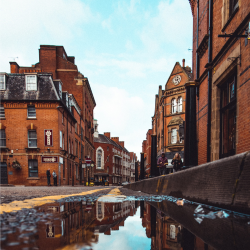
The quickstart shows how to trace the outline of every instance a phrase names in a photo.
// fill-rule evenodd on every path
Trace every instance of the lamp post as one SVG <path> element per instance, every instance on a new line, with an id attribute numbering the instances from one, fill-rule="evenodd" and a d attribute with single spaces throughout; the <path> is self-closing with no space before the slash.
<path id="1" fill-rule="evenodd" d="M 84 162 L 82 165 L 82 169 L 85 169 L 86 168 L 86 164 Z M 86 185 L 86 174 L 85 176 L 85 187 Z M 84 173 L 84 170 L 83 171 Z"/>

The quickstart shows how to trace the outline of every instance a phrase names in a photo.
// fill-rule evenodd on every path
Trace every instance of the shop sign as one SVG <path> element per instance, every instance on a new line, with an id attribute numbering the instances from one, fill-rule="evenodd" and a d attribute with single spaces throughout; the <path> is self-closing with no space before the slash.
<path id="1" fill-rule="evenodd" d="M 52 207 L 48 207 L 48 211 L 53 211 L 55 214 L 55 212 L 59 212 L 59 207 L 55 206 L 50 206 Z"/>
<path id="2" fill-rule="evenodd" d="M 54 238 L 55 236 L 55 231 L 54 226 L 51 222 L 50 224 L 47 224 L 46 227 L 46 237 L 49 238 Z"/>
<path id="3" fill-rule="evenodd" d="M 45 128 L 44 132 L 45 144 L 45 146 L 53 146 L 53 131 L 51 130 L 46 130 Z"/>
<path id="4" fill-rule="evenodd" d="M 42 163 L 58 163 L 58 156 L 42 156 L 41 159 L 42 159 Z"/>

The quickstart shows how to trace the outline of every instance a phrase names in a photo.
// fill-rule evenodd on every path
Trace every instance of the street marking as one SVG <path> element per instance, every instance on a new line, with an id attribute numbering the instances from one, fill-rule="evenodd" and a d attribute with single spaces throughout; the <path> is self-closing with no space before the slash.
<path id="1" fill-rule="evenodd" d="M 60 199 L 75 196 L 80 196 L 85 195 L 92 194 L 99 191 L 105 190 L 109 189 L 107 188 L 103 189 L 98 189 L 87 191 L 80 193 L 67 195 L 63 195 L 49 196 L 35 198 L 31 199 L 27 199 L 22 201 L 14 201 L 8 204 L 2 204 L 0 207 L 0 214 L 2 214 L 5 212 L 7 213 L 24 209 L 24 208 L 29 209 L 27 208 L 32 208 L 36 206 L 41 206 L 48 203 L 52 203 Z"/>

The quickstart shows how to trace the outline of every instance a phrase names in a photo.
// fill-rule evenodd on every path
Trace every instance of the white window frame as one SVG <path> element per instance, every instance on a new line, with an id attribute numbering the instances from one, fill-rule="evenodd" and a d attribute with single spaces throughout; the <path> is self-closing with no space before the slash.
<path id="1" fill-rule="evenodd" d="M 3 104 L 0 104 L 0 118 L 4 119 L 5 117 L 5 110 Z"/>
<path id="2" fill-rule="evenodd" d="M 30 118 L 34 118 L 32 119 L 36 118 L 36 109 L 34 105 L 29 105 L 27 108 L 27 117 Z M 35 116 L 29 116 L 29 108 L 33 107 L 32 108 L 34 107 L 35 111 Z M 34 112 L 32 111 L 31 111 L 32 113 Z"/>
<path id="3" fill-rule="evenodd" d="M 177 101 L 178 105 L 178 112 L 182 112 L 183 108 L 182 104 L 183 102 L 182 101 L 182 97 L 178 97 L 178 103 Z"/>
<path id="4" fill-rule="evenodd" d="M 0 90 L 6 90 L 6 76 L 4 75 L 0 75 Z M 3 76 L 3 81 L 1 81 L 1 79 Z M 3 88 L 1 88 L 1 86 L 3 83 Z"/>
<path id="5" fill-rule="evenodd" d="M 177 103 L 175 98 L 174 97 L 171 101 L 171 108 L 172 114 L 178 113 L 177 112 Z"/>
<path id="6" fill-rule="evenodd" d="M 37 91 L 37 75 L 25 75 L 26 91 Z M 28 80 L 30 77 L 35 77 L 35 82 L 29 83 Z"/>
<path id="7" fill-rule="evenodd" d="M 102 153 L 103 153 L 101 149 L 98 149 L 97 152 L 97 168 L 100 169 L 102 168 Z"/>
<path id="8" fill-rule="evenodd" d="M 171 131 L 171 144 L 176 144 L 177 142 L 177 128 L 173 128 Z"/>
<path id="9" fill-rule="evenodd" d="M 60 131 L 60 148 L 64 147 L 63 146 L 62 133 L 62 131 Z"/>
<path id="10" fill-rule="evenodd" d="M 62 98 L 62 86 L 60 82 L 59 83 L 59 96 L 61 100 Z"/>
<path id="11" fill-rule="evenodd" d="M 36 130 L 32 129 L 34 130 L 28 130 L 28 148 L 37 148 L 37 134 Z M 36 146 L 29 146 L 29 140 L 36 140 Z M 36 138 L 30 138 L 30 133 L 31 131 L 35 131 L 36 133 Z"/>

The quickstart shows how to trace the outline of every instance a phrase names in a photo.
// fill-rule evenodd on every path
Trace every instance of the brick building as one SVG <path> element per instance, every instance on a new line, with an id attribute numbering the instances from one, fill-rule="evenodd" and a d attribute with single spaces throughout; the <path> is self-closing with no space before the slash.
<path id="1" fill-rule="evenodd" d="M 144 154 L 144 167 L 146 175 L 145 177 L 149 177 L 150 173 L 151 165 L 151 141 L 152 129 L 149 129 L 147 132 L 146 136 L 146 140 L 143 141 L 142 146 L 142 151 Z"/>
<path id="2" fill-rule="evenodd" d="M 32 185 L 47 185 L 46 171 L 49 167 L 52 173 L 54 169 L 58 177 L 58 184 L 61 185 L 79 183 L 79 176 L 78 167 L 81 162 L 79 157 L 84 144 L 79 135 L 82 126 L 80 118 L 81 110 L 76 101 L 73 95 L 62 91 L 62 82 L 58 80 L 53 81 L 52 73 L 18 73 L 14 74 L 0 73 L 4 80 L 0 93 L 1 105 L 0 128 L 1 133 L 0 137 L 1 141 L 0 147 L 1 151 L 1 184 Z"/>
<path id="3" fill-rule="evenodd" d="M 152 134 L 155 134 L 157 137 L 157 156 L 159 157 L 163 151 L 166 155 L 170 163 L 176 152 L 177 152 L 183 157 L 184 146 L 184 142 L 179 137 L 179 125 L 185 121 L 185 104 L 186 94 L 184 86 L 186 82 L 190 80 L 192 76 L 191 68 L 185 65 L 185 59 L 183 59 L 182 67 L 177 61 L 167 81 L 165 86 L 165 90 L 162 89 L 162 86 L 159 86 L 158 94 L 155 99 L 155 112 L 152 118 Z"/>
<path id="4" fill-rule="evenodd" d="M 119 141 L 119 137 L 110 137 L 110 133 L 108 132 L 101 134 L 98 133 L 98 125 L 96 121 L 95 124 L 94 142 L 95 148 L 95 159 L 96 165 L 94 169 L 94 177 L 96 182 L 98 181 L 100 185 L 104 185 L 104 180 L 109 181 L 109 185 L 116 185 L 125 181 L 130 181 L 131 177 L 130 162 L 130 154 L 124 146 L 124 142 Z"/>
<path id="5" fill-rule="evenodd" d="M 190 0 L 191 8 L 193 16 L 193 74 L 197 90 L 196 109 L 197 140 L 198 150 L 198 164 L 216 160 L 225 157 L 244 152 L 250 149 L 250 125 L 249 127 L 250 113 L 250 49 L 249 40 L 246 36 L 250 27 L 250 6 L 249 1 L 237 0 L 218 0 L 214 1 L 200 0 Z M 225 38 L 217 36 L 222 34 L 230 34 Z"/>
<path id="6" fill-rule="evenodd" d="M 74 96 L 74 98 L 78 104 L 81 111 L 81 113 L 76 130 L 76 134 L 79 135 L 76 139 L 79 143 L 80 134 L 84 141 L 84 146 L 81 148 L 83 157 L 81 159 L 83 163 L 86 157 L 94 159 L 94 147 L 93 134 L 94 130 L 93 125 L 93 110 L 96 105 L 94 97 L 88 79 L 82 74 L 78 71 L 77 65 L 75 65 L 75 57 L 71 56 L 68 56 L 63 46 L 45 45 L 40 45 L 39 54 L 39 62 L 35 64 L 30 67 L 23 67 L 19 66 L 16 62 L 10 62 L 11 69 L 11 73 L 26 73 L 44 72 L 51 73 L 53 79 L 60 79 L 61 82 L 63 82 L 62 91 L 66 91 Z M 85 171 L 81 174 L 81 178 L 87 174 L 86 169 L 83 170 Z M 93 176 L 93 172 L 90 168 L 90 176 L 94 177 Z M 78 172 L 82 171 L 79 167 Z"/>
<path id="7" fill-rule="evenodd" d="M 135 153 L 134 152 L 130 152 L 130 166 L 131 174 L 130 178 L 131 176 L 130 181 L 131 183 L 135 182 L 135 170 L 137 159 L 137 157 Z"/>

